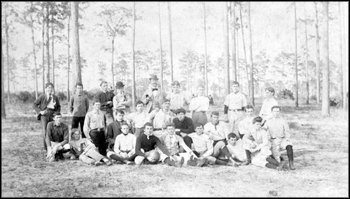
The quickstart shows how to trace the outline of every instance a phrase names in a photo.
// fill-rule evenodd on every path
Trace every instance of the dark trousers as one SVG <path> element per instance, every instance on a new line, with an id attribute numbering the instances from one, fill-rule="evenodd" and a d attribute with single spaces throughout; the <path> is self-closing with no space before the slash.
<path id="1" fill-rule="evenodd" d="M 89 134 L 93 143 L 97 148 L 98 146 L 99 153 L 104 156 L 106 156 L 107 151 L 107 145 L 105 136 L 105 132 L 104 129 L 94 129 L 90 131 Z"/>
<path id="2" fill-rule="evenodd" d="M 46 141 L 47 131 L 46 133 L 47 129 L 47 124 L 51 121 L 53 121 L 53 119 L 51 115 L 41 115 L 40 118 L 42 126 L 42 134 L 41 134 L 43 141 L 44 148 L 47 152 L 47 146 Z"/>
<path id="3" fill-rule="evenodd" d="M 193 142 L 192 138 L 186 135 L 187 136 L 183 137 L 183 139 L 186 145 L 191 149 L 192 144 Z M 181 153 L 185 152 L 185 151 L 181 145 L 180 148 L 181 149 L 179 149 Z"/>
<path id="4" fill-rule="evenodd" d="M 80 123 L 80 129 L 82 134 L 82 138 L 85 138 L 86 137 L 84 133 L 83 134 L 83 129 L 85 117 L 77 117 L 73 116 L 72 119 L 72 129 L 74 128 L 78 128 Z"/>

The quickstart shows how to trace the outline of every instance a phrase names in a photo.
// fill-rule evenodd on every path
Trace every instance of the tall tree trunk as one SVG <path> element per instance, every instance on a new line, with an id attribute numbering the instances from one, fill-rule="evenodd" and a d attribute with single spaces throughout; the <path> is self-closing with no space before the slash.
<path id="1" fill-rule="evenodd" d="M 45 92 L 45 26 L 46 22 L 45 13 L 45 5 L 43 2 L 42 7 L 42 12 L 43 16 L 42 25 L 42 80 L 43 86 L 42 84 L 43 92 L 44 94 Z"/>
<path id="2" fill-rule="evenodd" d="M 240 70 L 239 57 L 239 41 L 238 30 L 236 33 L 236 57 L 237 55 L 236 60 L 237 76 L 237 80 L 238 82 L 242 82 L 242 75 L 240 71 L 242 70 Z"/>
<path id="3" fill-rule="evenodd" d="M 70 72 L 70 27 L 71 15 L 69 15 L 68 18 L 68 26 L 67 24 L 68 30 L 68 34 L 67 41 L 68 45 L 67 50 L 67 90 L 68 102 L 70 99 L 70 74 L 69 76 Z"/>
<path id="4" fill-rule="evenodd" d="M 32 12 L 30 16 L 31 20 L 31 25 L 32 39 L 33 47 L 34 63 L 34 67 L 35 71 L 34 69 L 35 79 L 35 95 L 37 99 L 38 97 L 38 87 L 37 70 L 36 53 L 35 47 L 34 30 L 34 20 L 32 15 L 34 14 Z M 33 8 L 33 2 L 31 2 L 31 8 Z"/>
<path id="5" fill-rule="evenodd" d="M 248 65 L 246 49 L 245 43 L 244 28 L 242 14 L 242 3 L 244 2 L 240 2 L 240 16 L 241 26 L 242 38 L 243 46 L 245 61 L 246 77 L 247 77 L 248 93 L 250 93 L 250 89 L 249 85 L 250 83 L 249 78 Z"/>
<path id="6" fill-rule="evenodd" d="M 81 84 L 82 80 L 81 72 L 80 55 L 79 36 L 79 24 L 78 20 L 79 14 L 79 2 L 72 2 L 71 5 L 71 16 L 73 21 L 72 32 L 72 59 L 73 75 L 72 89 L 70 90 L 74 91 L 74 86 L 75 88 L 76 83 L 80 82 Z"/>
<path id="7" fill-rule="evenodd" d="M 251 25 L 251 21 L 250 12 L 251 14 L 250 7 L 250 3 L 248 0 L 248 24 L 250 40 L 249 46 L 250 50 L 250 90 L 250 94 L 251 104 L 254 105 L 254 85 L 253 70 L 254 66 L 253 62 L 253 58 L 252 41 L 252 36 Z"/>
<path id="8" fill-rule="evenodd" d="M 52 81 L 53 85 L 55 85 L 56 88 L 55 79 L 55 67 L 54 52 L 54 22 L 53 24 L 54 18 L 52 13 L 51 20 L 51 38 L 52 46 L 51 44 L 52 50 Z"/>
<path id="9" fill-rule="evenodd" d="M 135 62 L 135 40 L 136 22 L 136 3 L 134 0 L 133 7 L 133 26 L 132 43 L 132 93 L 133 109 L 135 109 L 136 93 L 136 78 L 135 73 L 136 69 Z"/>
<path id="10" fill-rule="evenodd" d="M 163 58 L 162 53 L 163 55 L 162 44 L 162 39 L 161 22 L 160 6 L 160 2 L 158 2 L 158 11 L 159 27 L 159 33 L 160 49 L 160 78 L 161 88 L 164 89 L 163 80 Z"/>
<path id="11" fill-rule="evenodd" d="M 114 61 L 114 46 L 115 36 L 113 36 L 112 41 L 112 55 L 110 56 L 112 56 L 111 60 L 112 58 L 111 63 L 111 68 L 112 82 L 113 88 L 115 84 L 114 83 L 114 69 L 113 65 Z"/>
<path id="12" fill-rule="evenodd" d="M 50 29 L 49 25 L 50 21 L 49 19 L 50 13 L 50 9 L 49 2 L 47 2 L 46 7 L 46 54 L 47 58 L 46 73 L 46 82 L 50 82 L 50 53 L 49 46 L 50 48 L 49 35 L 49 27 Z"/>
<path id="13" fill-rule="evenodd" d="M 235 26 L 236 22 L 235 9 L 235 1 L 231 2 L 231 28 L 232 32 L 231 36 L 232 46 L 232 60 L 231 60 L 233 79 L 235 81 L 237 81 L 237 73 L 236 56 L 236 30 Z"/>
<path id="14" fill-rule="evenodd" d="M 296 6 L 296 2 L 294 2 L 294 14 L 295 30 L 295 66 L 296 82 L 296 99 L 295 106 L 298 107 L 298 61 L 297 44 L 297 19 Z"/>
<path id="15" fill-rule="evenodd" d="M 7 14 L 8 3 L 6 3 L 5 6 L 5 29 L 6 45 L 6 57 L 7 73 L 7 99 L 9 103 L 10 101 L 10 75 L 9 58 L 10 60 L 9 53 L 9 32 L 8 34 L 9 29 L 9 25 L 7 21 L 8 13 Z"/>
<path id="16" fill-rule="evenodd" d="M 317 104 L 321 103 L 320 102 L 320 48 L 319 39 L 320 41 L 319 32 L 318 19 L 318 15 L 317 2 L 314 2 L 315 8 L 315 21 L 316 39 L 315 37 L 316 43 L 316 96 Z"/>
<path id="17" fill-rule="evenodd" d="M 1 72 L 1 118 L 4 119 L 2 118 L 6 119 L 5 102 L 4 84 L 4 72 Z M 4 71 L 4 63 L 3 48 L 2 49 L 3 44 L 2 43 L 1 50 L 1 71 Z"/>
<path id="18" fill-rule="evenodd" d="M 329 104 L 329 39 L 328 30 L 329 26 L 328 17 L 329 12 L 328 7 L 328 2 L 322 2 L 324 8 L 323 11 L 324 20 L 323 33 L 323 49 L 324 55 L 322 56 L 324 65 L 323 70 L 322 89 L 322 115 L 324 116 L 328 116 L 330 115 Z"/>
<path id="19" fill-rule="evenodd" d="M 338 14 L 339 24 L 339 47 L 340 51 L 339 56 L 340 54 L 339 69 L 339 74 L 340 89 L 340 93 L 342 104 L 341 104 L 344 109 L 344 104 L 343 99 L 344 101 L 344 97 L 343 86 L 344 88 L 343 81 L 343 72 L 344 74 L 343 67 L 343 49 L 342 44 L 343 40 L 342 38 L 343 32 L 342 25 L 342 15 L 341 2 L 338 2 L 339 16 Z"/>
<path id="20" fill-rule="evenodd" d="M 309 75 L 308 58 L 308 37 L 307 24 L 307 20 L 306 5 L 304 5 L 304 10 L 305 26 L 305 68 L 306 84 L 306 104 L 309 104 Z"/>
<path id="21" fill-rule="evenodd" d="M 344 60 L 343 67 L 343 109 L 346 110 L 348 109 L 348 83 L 349 85 L 348 78 L 348 72 L 349 74 L 348 67 L 349 62 L 348 64 L 349 56 L 348 58 L 349 52 L 349 45 L 344 45 L 343 52 L 343 62 Z M 348 18 L 348 12 L 349 12 L 348 8 L 348 4 L 346 4 L 342 2 L 341 9 L 342 7 L 342 25 L 344 28 L 342 29 L 343 35 L 343 40 L 344 44 L 348 44 L 349 43 L 348 36 L 349 36 L 348 27 L 349 23 Z"/>
<path id="22" fill-rule="evenodd" d="M 224 47 L 224 66 L 225 76 L 224 81 L 225 79 L 224 85 L 225 91 L 225 95 L 228 95 L 230 92 L 230 86 L 229 61 L 229 34 L 228 15 L 228 7 L 227 2 L 224 2 L 224 21 L 223 19 L 224 25 Z"/>
<path id="23" fill-rule="evenodd" d="M 204 39 L 205 49 L 204 66 L 204 72 L 205 88 L 205 95 L 208 96 L 208 71 L 207 58 L 208 60 L 207 55 L 207 38 L 206 21 L 206 11 L 205 2 L 203 2 L 203 12 L 204 28 Z"/>
<path id="24" fill-rule="evenodd" d="M 172 39 L 172 32 L 171 17 L 171 6 L 169 1 L 168 3 L 168 10 L 169 16 L 168 14 L 169 20 L 169 34 L 170 38 L 169 36 L 170 42 L 170 70 L 171 82 L 175 81 L 174 80 L 173 75 L 173 54 Z"/>

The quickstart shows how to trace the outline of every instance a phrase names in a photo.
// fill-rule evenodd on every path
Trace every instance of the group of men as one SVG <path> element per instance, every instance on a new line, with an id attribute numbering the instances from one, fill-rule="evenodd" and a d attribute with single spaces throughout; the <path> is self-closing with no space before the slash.
<path id="1" fill-rule="evenodd" d="M 107 81 L 101 81 L 101 91 L 94 97 L 92 109 L 89 113 L 89 100 L 83 92 L 83 86 L 80 82 L 76 84 L 76 91 L 69 103 L 69 110 L 72 115 L 72 124 L 70 128 L 62 122 L 61 108 L 58 98 L 54 93 L 53 83 L 47 83 L 45 93 L 37 98 L 33 105 L 42 124 L 42 135 L 48 161 L 54 161 L 60 159 L 78 159 L 88 164 L 98 165 L 127 164 L 154 164 L 161 162 L 166 165 L 180 167 L 184 165 L 190 166 L 221 165 L 235 166 L 252 164 L 274 169 L 285 169 L 286 162 L 281 158 L 280 149 L 286 149 L 290 169 L 294 170 L 292 145 L 287 122 L 279 116 L 281 109 L 274 97 L 274 89 L 270 87 L 266 89 L 267 97 L 264 101 L 259 116 L 255 117 L 253 107 L 247 104 L 247 99 L 239 90 L 239 82 L 232 82 L 232 88 L 233 92 L 226 96 L 224 103 L 224 118 L 220 119 L 219 112 L 213 111 L 209 114 L 209 98 L 204 96 L 203 88 L 199 87 L 195 98 L 189 99 L 181 90 L 180 84 L 177 80 L 172 83 L 172 91 L 167 93 L 159 87 L 157 75 L 151 75 L 149 87 L 135 104 L 135 110 L 131 112 L 132 99 L 130 94 L 126 93 L 122 82 L 117 82 L 114 91 L 109 91 Z M 186 111 L 183 107 L 188 107 L 191 117 L 186 116 Z"/>

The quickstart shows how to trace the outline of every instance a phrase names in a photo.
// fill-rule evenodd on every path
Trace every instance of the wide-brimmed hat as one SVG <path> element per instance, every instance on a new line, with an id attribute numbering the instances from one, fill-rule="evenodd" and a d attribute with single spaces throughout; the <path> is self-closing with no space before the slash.
<path id="1" fill-rule="evenodd" d="M 120 81 L 116 83 L 116 87 L 117 89 L 122 88 L 125 86 L 121 81 Z"/>
<path id="2" fill-rule="evenodd" d="M 158 79 L 157 75 L 153 74 L 151 74 L 149 78 L 150 80 L 153 79 L 158 80 Z"/>

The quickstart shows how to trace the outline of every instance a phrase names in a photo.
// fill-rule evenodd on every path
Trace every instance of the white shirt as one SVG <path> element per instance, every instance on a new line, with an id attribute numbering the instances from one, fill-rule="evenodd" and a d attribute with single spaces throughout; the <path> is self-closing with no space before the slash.
<path id="1" fill-rule="evenodd" d="M 143 128 L 145 123 L 149 122 L 148 121 L 148 115 L 147 113 L 143 111 L 144 112 L 138 113 L 140 112 L 134 112 L 126 116 L 125 119 L 129 121 L 133 126 L 135 128 Z"/>
<path id="2" fill-rule="evenodd" d="M 260 111 L 259 116 L 263 117 L 265 120 L 271 118 L 272 118 L 272 113 L 271 108 L 274 106 L 278 106 L 278 102 L 272 97 L 273 98 L 268 98 L 264 100 Z"/>
<path id="3" fill-rule="evenodd" d="M 207 97 L 203 96 L 200 96 L 193 98 L 190 103 L 189 106 L 189 110 L 192 111 L 197 111 L 195 112 L 204 111 L 208 111 L 209 107 L 209 99 Z"/>
<path id="4" fill-rule="evenodd" d="M 210 136 L 211 135 L 213 136 L 213 140 L 218 140 L 227 139 L 227 135 L 229 134 L 228 125 L 226 123 L 219 121 L 217 125 L 212 124 L 212 122 L 208 122 L 208 123 L 204 125 L 204 133 L 205 133 Z"/>
<path id="5" fill-rule="evenodd" d="M 239 121 L 239 133 L 241 134 L 245 134 L 250 131 L 252 130 L 253 126 L 252 122 L 254 118 L 255 117 L 250 117 L 249 116 L 245 117 L 240 123 Z"/>
<path id="6" fill-rule="evenodd" d="M 241 108 L 247 106 L 247 100 L 245 96 L 245 95 L 240 92 L 234 93 L 233 92 L 226 96 L 224 103 L 224 105 L 228 106 L 229 109 L 243 109 Z"/>
<path id="7" fill-rule="evenodd" d="M 135 151 L 136 142 L 136 138 L 133 134 L 127 133 L 129 134 L 125 135 L 123 133 L 121 134 L 120 134 L 116 137 L 114 147 L 114 152 L 118 154 L 119 153 L 122 151 Z"/>
<path id="8" fill-rule="evenodd" d="M 173 92 L 169 94 L 168 97 L 170 101 L 170 109 L 176 109 L 183 108 L 185 103 L 188 103 L 189 102 L 188 98 L 186 98 L 185 94 L 183 92 L 175 93 L 174 94 Z"/>
<path id="9" fill-rule="evenodd" d="M 164 112 L 164 110 L 160 109 L 159 111 L 153 110 L 149 115 L 149 120 L 151 123 L 153 119 L 153 128 L 165 128 L 165 126 L 168 121 L 170 124 L 175 116 L 174 113 L 173 113 L 169 110 L 168 112 Z"/>
<path id="10" fill-rule="evenodd" d="M 213 151 L 213 141 L 209 139 L 208 135 L 204 134 L 199 135 L 196 133 L 191 133 L 187 135 L 192 138 L 193 142 L 193 147 L 194 151 L 196 151 L 200 153 L 205 153 L 201 156 L 205 157 L 209 157 L 208 156 L 212 155 Z"/>

